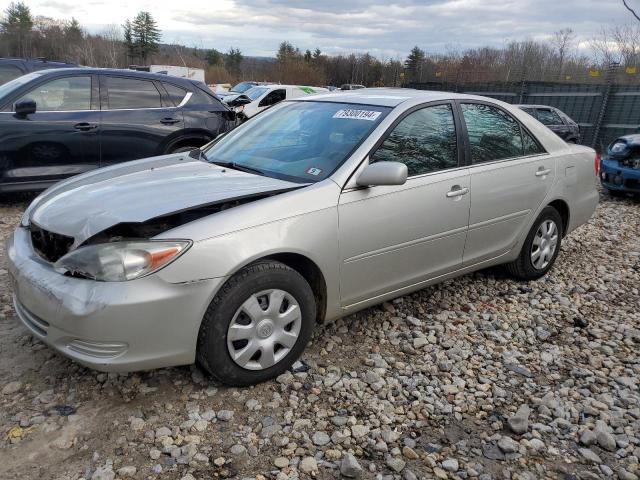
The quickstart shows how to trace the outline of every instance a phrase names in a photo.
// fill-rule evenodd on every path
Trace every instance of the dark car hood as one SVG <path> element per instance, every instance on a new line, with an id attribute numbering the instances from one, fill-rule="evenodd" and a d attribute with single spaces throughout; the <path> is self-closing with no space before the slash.
<path id="1" fill-rule="evenodd" d="M 127 163 L 81 175 L 60 183 L 45 192 L 32 203 L 27 212 L 30 221 L 43 229 L 75 238 L 73 248 L 100 232 L 119 223 L 130 222 L 142 222 L 158 217 L 196 207 L 231 199 L 300 187 L 299 184 L 224 168 L 199 160 L 192 159 L 183 153 Z"/>

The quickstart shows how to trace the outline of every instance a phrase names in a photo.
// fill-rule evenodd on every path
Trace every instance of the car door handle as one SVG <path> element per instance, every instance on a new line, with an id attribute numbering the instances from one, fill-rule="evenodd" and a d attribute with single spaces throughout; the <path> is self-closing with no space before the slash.
<path id="1" fill-rule="evenodd" d="M 181 120 L 175 118 L 167 117 L 164 118 L 160 120 L 160 122 L 165 125 L 172 125 L 177 123 Z"/>
<path id="2" fill-rule="evenodd" d="M 452 198 L 459 197 L 465 195 L 469 192 L 469 188 L 465 187 L 463 188 L 459 186 L 455 185 L 449 192 L 445 193 L 447 198 Z"/>
<path id="3" fill-rule="evenodd" d="M 82 122 L 75 125 L 74 124 L 74 129 L 81 131 L 89 131 L 97 128 L 97 124 L 91 124 L 86 122 Z"/>
<path id="4" fill-rule="evenodd" d="M 544 167 L 540 167 L 536 172 L 535 175 L 538 177 L 542 177 L 547 175 L 552 171 L 549 169 L 545 169 Z"/>

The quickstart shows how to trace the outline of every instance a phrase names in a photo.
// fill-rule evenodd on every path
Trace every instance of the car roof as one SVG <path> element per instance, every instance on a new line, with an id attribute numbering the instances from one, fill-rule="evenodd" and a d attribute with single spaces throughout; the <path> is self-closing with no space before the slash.
<path id="1" fill-rule="evenodd" d="M 624 135 L 616 138 L 613 143 L 617 141 L 621 140 L 625 141 L 628 145 L 633 146 L 640 146 L 640 134 L 627 134 L 629 135 Z"/>
<path id="2" fill-rule="evenodd" d="M 551 106 L 547 105 L 531 104 L 516 104 L 515 107 L 522 108 L 544 108 L 558 110 L 556 107 Z"/>
<path id="3" fill-rule="evenodd" d="M 342 91 L 305 97 L 298 101 L 318 101 L 340 103 L 346 103 L 390 107 L 395 107 L 406 102 L 419 101 L 426 102 L 455 99 L 470 99 L 487 100 L 487 98 L 477 96 L 447 92 L 419 90 L 404 88 L 367 88 L 355 90 Z M 500 103 L 498 100 L 488 99 Z"/>
<path id="4" fill-rule="evenodd" d="M 19 62 L 34 65 L 46 65 L 67 66 L 76 67 L 77 65 L 70 63 L 59 61 L 50 60 L 42 58 L 29 58 L 7 57 L 0 57 L 0 63 L 14 63 Z"/>
<path id="5" fill-rule="evenodd" d="M 157 73 L 153 73 L 127 69 L 98 68 L 88 67 L 76 67 L 74 68 L 56 68 L 38 71 L 37 74 L 45 76 L 54 76 L 60 74 L 66 75 L 75 73 L 88 74 L 113 74 L 121 76 L 128 76 L 138 78 L 145 78 L 153 80 L 175 82 L 173 83 L 194 84 L 199 84 L 202 82 L 186 78 Z"/>

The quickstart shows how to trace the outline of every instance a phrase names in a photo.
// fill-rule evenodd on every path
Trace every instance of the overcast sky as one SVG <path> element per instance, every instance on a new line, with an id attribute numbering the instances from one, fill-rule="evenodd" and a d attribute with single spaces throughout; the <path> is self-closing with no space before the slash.
<path id="1" fill-rule="evenodd" d="M 381 58 L 399 57 L 404 58 L 413 45 L 418 45 L 429 52 L 444 52 L 450 47 L 461 49 L 487 45 L 500 46 L 509 40 L 546 39 L 554 31 L 570 26 L 576 33 L 583 49 L 587 47 L 587 41 L 599 32 L 603 26 L 631 22 L 631 15 L 623 8 L 621 0 L 331 0 L 306 0 L 296 1 L 274 0 L 84 0 L 26 0 L 33 14 L 69 19 L 73 16 L 90 32 L 98 32 L 111 24 L 119 25 L 142 9 L 152 13 L 163 33 L 162 42 L 227 50 L 231 46 L 238 47 L 246 55 L 273 56 L 281 40 L 288 40 L 303 50 L 317 47 L 330 54 L 368 51 Z M 640 0 L 629 0 L 630 4 L 640 8 Z"/>

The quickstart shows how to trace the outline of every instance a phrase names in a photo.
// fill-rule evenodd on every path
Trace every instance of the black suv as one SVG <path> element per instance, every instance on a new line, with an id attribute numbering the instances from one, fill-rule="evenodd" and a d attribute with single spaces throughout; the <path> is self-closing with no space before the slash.
<path id="1" fill-rule="evenodd" d="M 132 71 L 91 68 L 67 68 L 40 71 L 25 75 L 0 86 L 0 191 L 37 190 L 45 188 L 61 179 L 93 169 L 125 161 L 188 150 L 201 146 L 235 126 L 235 113 L 228 108 L 201 82 L 159 74 Z"/>
<path id="2" fill-rule="evenodd" d="M 77 65 L 61 62 L 47 60 L 42 58 L 34 59 L 10 58 L 0 58 L 0 85 L 1 85 L 27 73 L 46 69 L 61 68 L 66 68 L 77 67 Z"/>
<path id="3" fill-rule="evenodd" d="M 564 140 L 569 143 L 580 143 L 580 130 L 578 124 L 562 111 L 554 107 L 542 105 L 515 105 L 535 118 L 546 126 Z"/>

